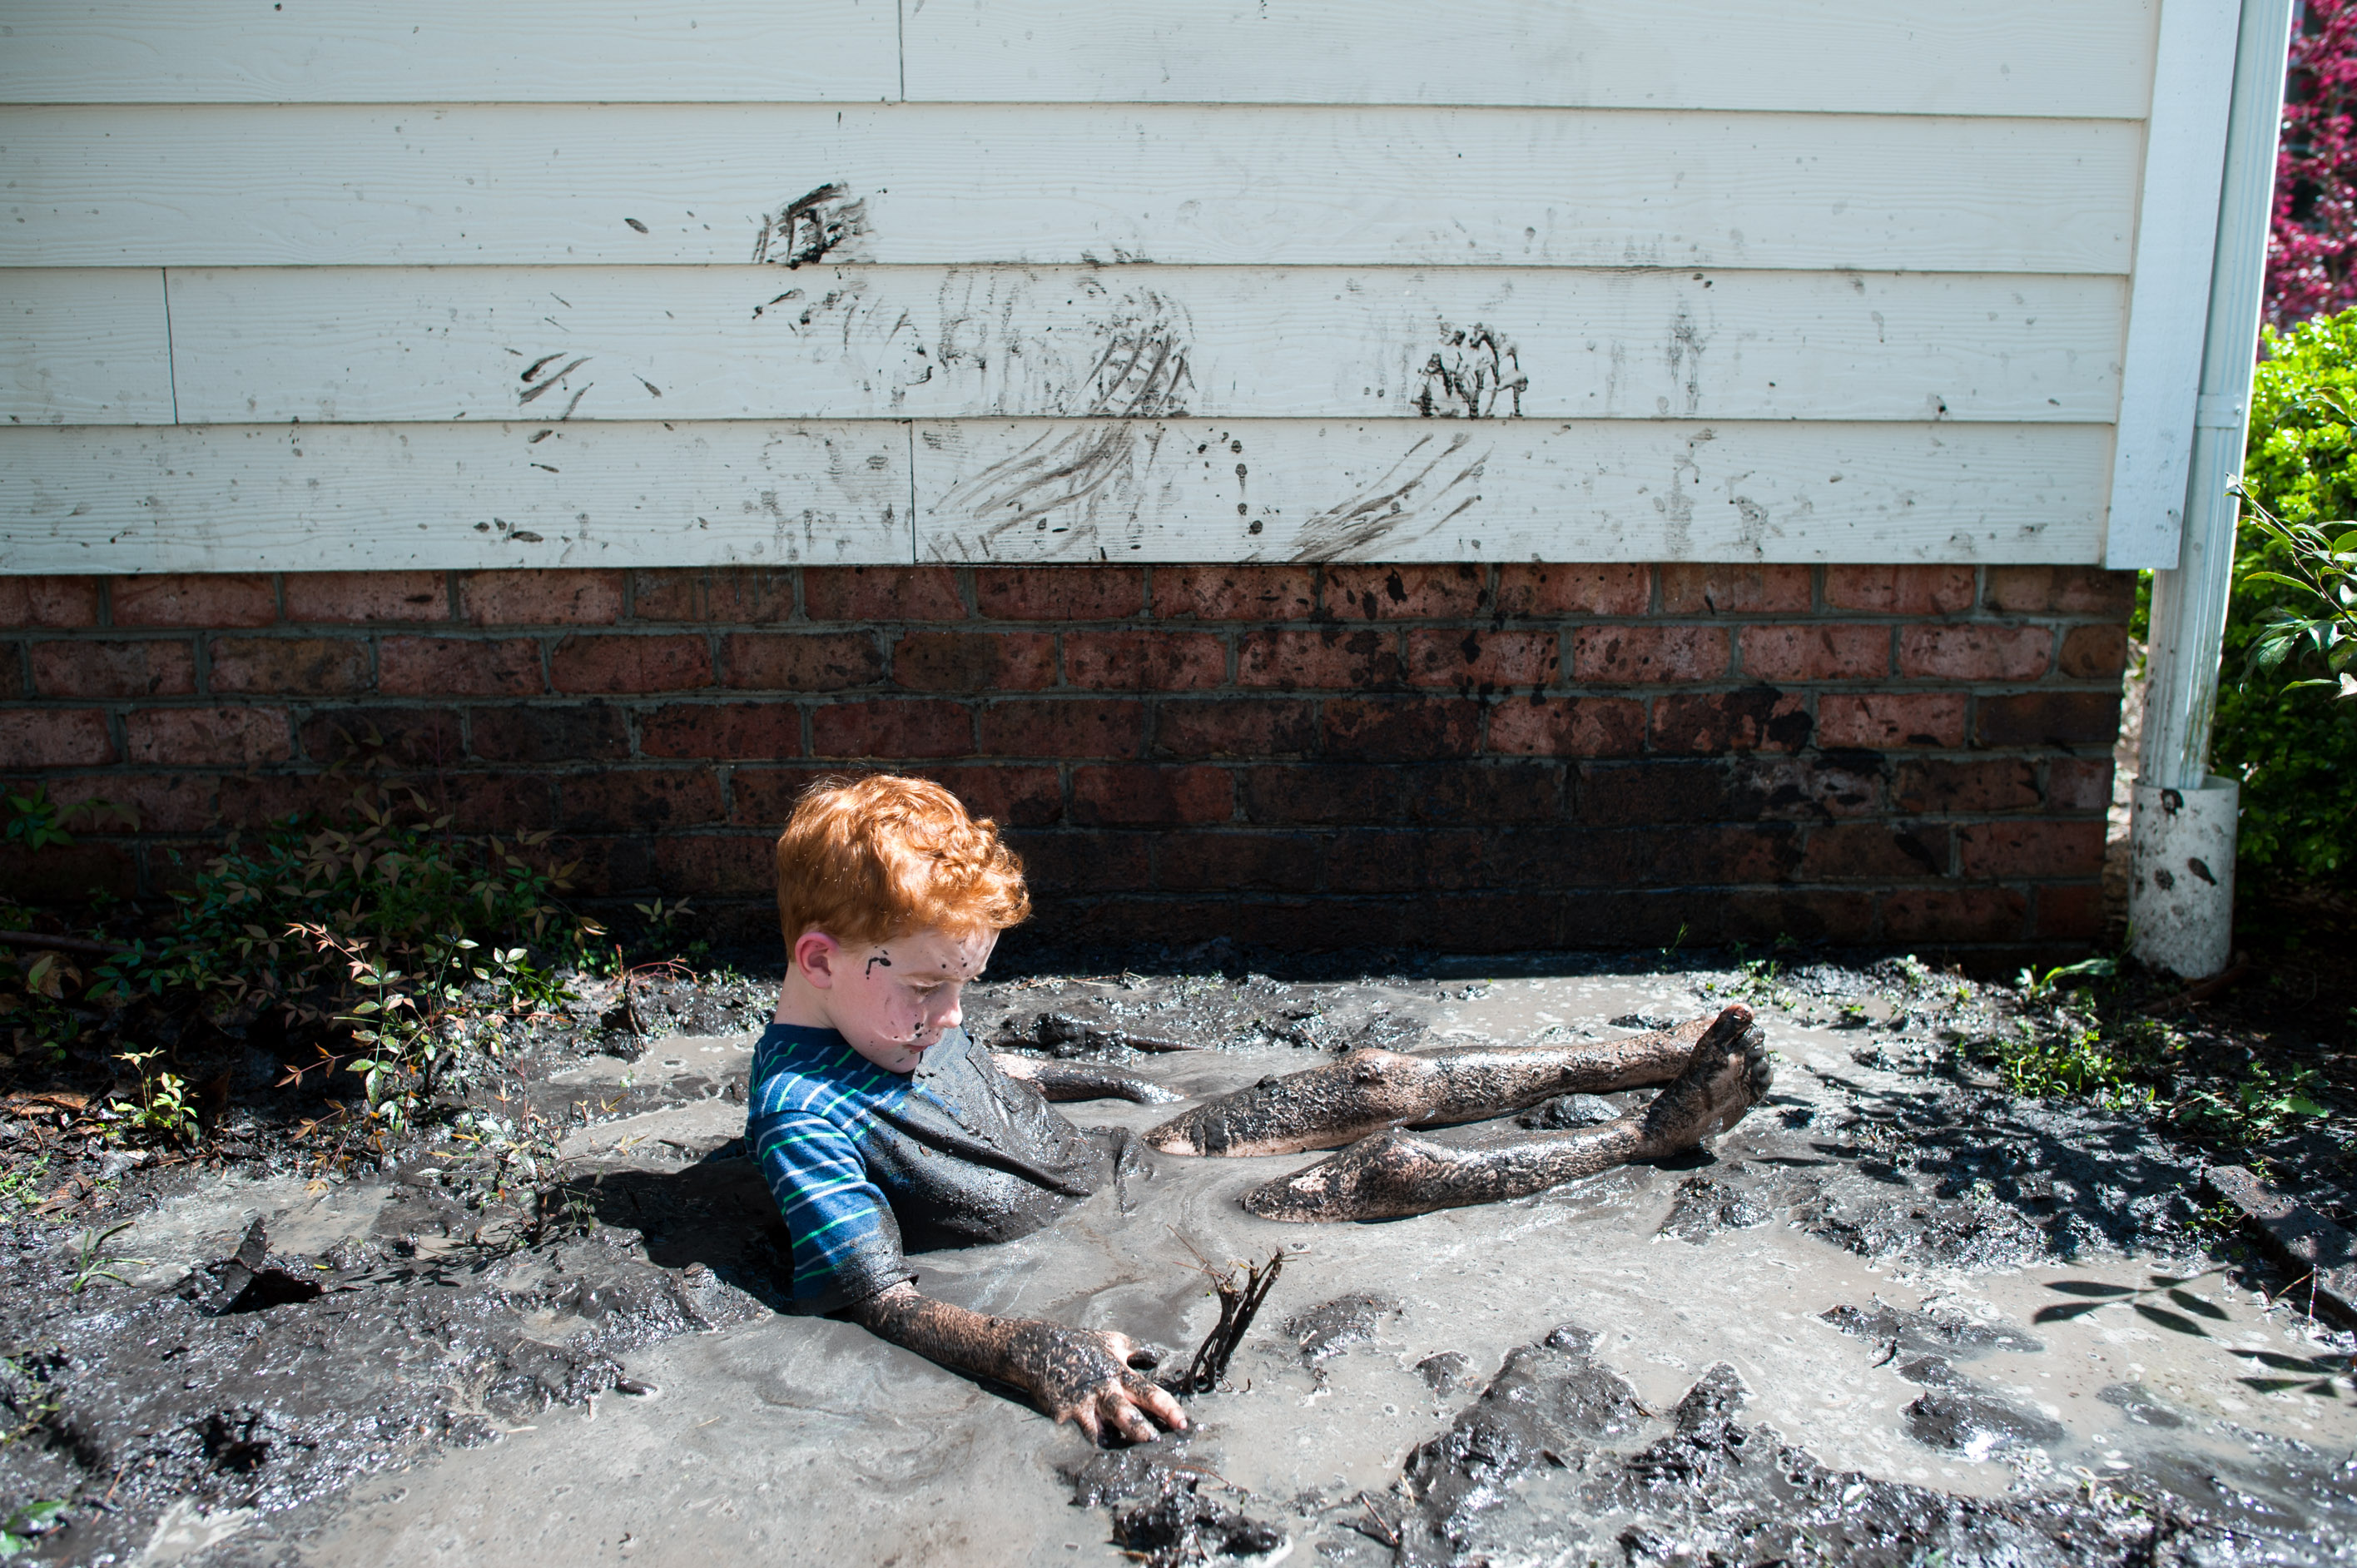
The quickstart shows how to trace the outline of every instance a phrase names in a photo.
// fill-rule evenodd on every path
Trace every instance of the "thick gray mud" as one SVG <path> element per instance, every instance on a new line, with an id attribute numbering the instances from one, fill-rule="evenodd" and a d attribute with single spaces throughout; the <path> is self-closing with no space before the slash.
<path id="1" fill-rule="evenodd" d="M 1001 1245 L 916 1253 L 920 1289 L 976 1309 L 1121 1329 L 1183 1360 L 1218 1316 L 1198 1266 L 1297 1249 L 1219 1391 L 1188 1401 L 1196 1430 L 1136 1451 L 1097 1451 L 1008 1395 L 945 1372 L 847 1324 L 775 1311 L 783 1239 L 740 1140 L 748 1034 L 671 1036 L 638 1058 L 552 1058 L 532 1080 L 533 1104 L 569 1116 L 561 1197 L 529 1221 L 474 1208 L 426 1162 L 371 1179 L 158 1178 L 110 1248 L 128 1283 L 70 1287 L 81 1227 L 18 1222 L 0 1273 L 12 1405 L 53 1402 L 53 1417 L 0 1450 L 0 1496 L 103 1498 L 21 1561 L 205 1564 L 764 1561 L 985 1564 L 1292 1560 L 1347 1563 L 2344 1563 L 2357 1558 L 2357 1390 L 2347 1376 L 2351 1344 L 2265 1295 L 2285 1283 L 2205 1250 L 2191 1158 L 2098 1109 L 2022 1103 L 1955 1076 L 1901 1006 L 1824 1021 L 1750 997 L 1780 1059 L 1775 1094 L 1706 1155 L 1617 1170 L 1520 1201 L 1372 1224 L 1301 1227 L 1255 1219 L 1237 1196 L 1315 1157 L 1164 1157 L 1047 1231 Z M 1296 983 L 1212 976 L 1021 981 L 983 988 L 968 1016 L 975 1037 L 1070 1059 L 1118 1063 L 1197 1099 L 1351 1049 L 1618 1035 L 1715 1009 L 1727 976 L 1674 973 Z M 318 1284 L 318 1295 L 236 1309 L 234 1258 L 258 1218 L 265 1244 L 245 1269 Z M 1535 1106 L 1523 1126 L 1577 1126 L 1643 1100 L 1644 1091 Z M 1144 1130 L 1169 1108 L 1104 1101 L 1061 1108 L 1082 1125 Z M 1509 1122 L 1432 1133 L 1476 1142 Z"/>

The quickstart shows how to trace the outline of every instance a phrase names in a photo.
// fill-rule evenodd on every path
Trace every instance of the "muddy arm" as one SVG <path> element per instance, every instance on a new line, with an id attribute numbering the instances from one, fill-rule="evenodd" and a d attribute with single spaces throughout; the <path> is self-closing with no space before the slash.
<path id="1" fill-rule="evenodd" d="M 1140 1103 L 1172 1103 L 1185 1098 L 1140 1075 L 1120 1068 L 1093 1063 L 1049 1059 L 1008 1053 L 993 1052 L 992 1061 L 1010 1078 L 1033 1083 L 1049 1101 L 1072 1101 L 1101 1099 L 1120 1099 Z"/>
<path id="2" fill-rule="evenodd" d="M 1130 1365 L 1140 1354 L 1127 1336 L 1071 1327 L 1044 1320 L 996 1317 L 924 1297 L 904 1281 L 847 1308 L 845 1315 L 880 1337 L 953 1370 L 1002 1382 L 1025 1391 L 1056 1422 L 1074 1421 L 1093 1442 L 1106 1429 L 1136 1443 L 1154 1440 L 1157 1422 L 1176 1431 L 1189 1424 L 1176 1400 Z"/>

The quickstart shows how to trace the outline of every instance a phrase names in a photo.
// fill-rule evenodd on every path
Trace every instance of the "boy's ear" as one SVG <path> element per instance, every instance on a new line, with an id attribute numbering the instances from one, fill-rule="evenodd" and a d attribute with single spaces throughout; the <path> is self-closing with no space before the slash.
<path id="1" fill-rule="evenodd" d="M 834 965 L 842 951 L 841 945 L 823 931 L 812 930 L 804 933 L 796 940 L 791 950 L 792 962 L 809 983 L 818 989 L 831 989 L 834 977 Z"/>

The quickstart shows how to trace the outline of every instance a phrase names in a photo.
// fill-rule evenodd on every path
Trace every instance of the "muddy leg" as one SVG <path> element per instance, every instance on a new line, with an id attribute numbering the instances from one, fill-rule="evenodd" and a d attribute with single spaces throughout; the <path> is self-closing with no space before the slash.
<path id="1" fill-rule="evenodd" d="M 1773 1078 L 1761 1036 L 1746 1007 L 1731 1006 L 1712 1022 L 1678 1077 L 1641 1112 L 1602 1125 L 1561 1133 L 1523 1134 L 1469 1148 L 1439 1144 L 1392 1131 L 1381 1132 L 1301 1172 L 1262 1185 L 1243 1197 L 1243 1207 L 1267 1219 L 1301 1221 L 1381 1219 L 1519 1197 L 1635 1159 L 1661 1158 L 1683 1151 L 1731 1126 L 1767 1093 Z"/>
<path id="2" fill-rule="evenodd" d="M 1335 1063 L 1276 1078 L 1207 1102 L 1146 1133 L 1148 1146 L 1175 1155 L 1256 1155 L 1339 1147 L 1384 1129 L 1401 1126 L 1434 1126 L 1500 1116 L 1565 1092 L 1596 1093 L 1670 1081 L 1678 1074 L 1712 1020 L 1697 1019 L 1671 1030 L 1575 1045 L 1515 1047 L 1453 1047 L 1411 1054 L 1373 1049 L 1354 1050 Z"/>

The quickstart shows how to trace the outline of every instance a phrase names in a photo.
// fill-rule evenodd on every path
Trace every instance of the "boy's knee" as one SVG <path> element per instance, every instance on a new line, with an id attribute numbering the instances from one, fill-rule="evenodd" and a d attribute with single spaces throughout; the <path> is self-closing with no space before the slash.
<path id="1" fill-rule="evenodd" d="M 1431 1064 L 1406 1054 L 1378 1047 L 1358 1047 L 1345 1054 L 1340 1063 L 1354 1080 L 1363 1083 L 1398 1082 L 1422 1069 L 1429 1071 Z"/>

